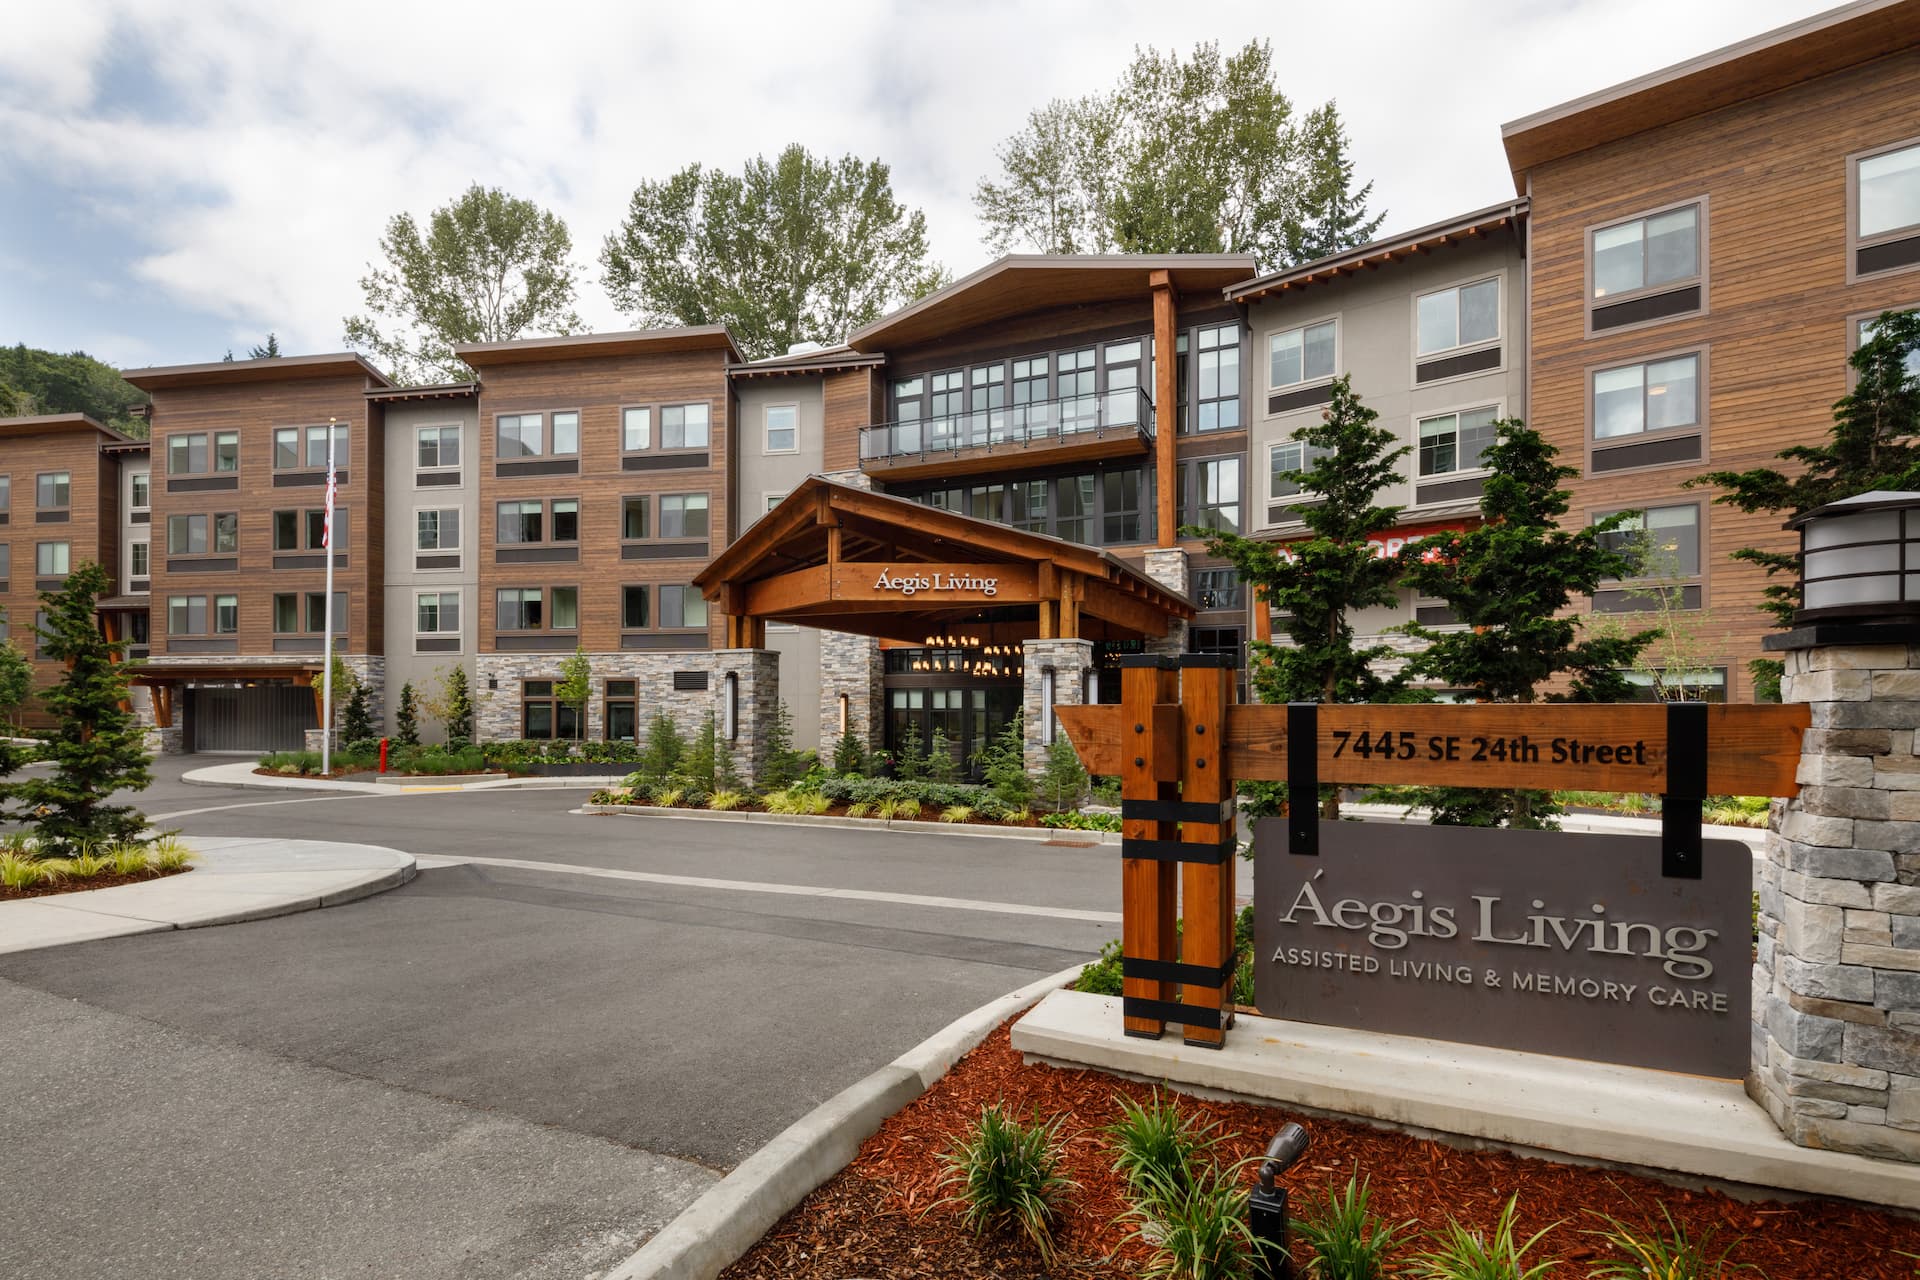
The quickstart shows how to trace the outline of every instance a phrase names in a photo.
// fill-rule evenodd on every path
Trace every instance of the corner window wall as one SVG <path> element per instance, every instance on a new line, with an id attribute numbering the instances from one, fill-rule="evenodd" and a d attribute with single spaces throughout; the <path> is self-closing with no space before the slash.
<path id="1" fill-rule="evenodd" d="M 1146 471 L 1137 464 L 1102 466 L 1011 481 L 899 491 L 904 496 L 937 509 L 1002 523 L 1023 530 L 1048 534 L 1084 544 L 1109 546 L 1135 544 L 1153 537 L 1151 484 Z"/>

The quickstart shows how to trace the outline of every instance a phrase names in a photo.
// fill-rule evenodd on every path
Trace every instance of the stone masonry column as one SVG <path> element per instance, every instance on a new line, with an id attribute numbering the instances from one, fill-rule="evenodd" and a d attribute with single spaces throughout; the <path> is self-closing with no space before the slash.
<path id="1" fill-rule="evenodd" d="M 1145 552 L 1144 573 L 1162 586 L 1185 596 L 1189 595 L 1191 583 L 1188 552 L 1176 547 L 1152 549 Z M 1170 619 L 1166 637 L 1149 639 L 1145 648 L 1150 654 L 1177 655 L 1186 651 L 1189 623 L 1182 619 Z"/>
<path id="2" fill-rule="evenodd" d="M 884 712 L 884 658 L 878 639 L 836 631 L 820 631 L 821 688 L 819 750 L 823 762 L 829 761 L 841 735 L 841 696 L 846 697 L 846 730 L 868 752 L 878 747 Z"/>
<path id="3" fill-rule="evenodd" d="M 1783 700 L 1812 707 L 1798 770 L 1799 797 L 1776 805 L 1760 875 L 1760 916 L 1754 982 L 1752 1064 L 1746 1087 L 1791 1140 L 1803 1146 L 1920 1162 L 1920 766 L 1915 729 L 1920 723 L 1920 648 L 1908 628 L 1884 628 L 1896 642 L 1786 648 Z"/>
<path id="4" fill-rule="evenodd" d="M 1093 664 L 1092 641 L 1076 639 L 1031 639 L 1024 642 L 1024 675 L 1023 730 L 1026 768 L 1030 774 L 1036 774 L 1045 766 L 1048 748 L 1047 728 L 1052 717 L 1047 695 L 1051 676 L 1051 704 L 1081 705 L 1084 701 L 1085 679 Z"/>
<path id="5" fill-rule="evenodd" d="M 725 649 L 714 651 L 711 686 L 716 731 L 721 737 L 720 747 L 730 751 L 735 768 L 750 785 L 759 782 L 767 763 L 768 735 L 779 705 L 779 653 L 768 649 Z M 731 715 L 734 719 L 731 737 L 727 734 Z"/>

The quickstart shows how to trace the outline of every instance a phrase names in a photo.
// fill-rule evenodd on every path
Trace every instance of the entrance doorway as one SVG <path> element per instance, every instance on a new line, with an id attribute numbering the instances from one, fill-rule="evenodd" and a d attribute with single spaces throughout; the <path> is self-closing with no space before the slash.
<path id="1" fill-rule="evenodd" d="M 1017 684 L 972 685 L 968 687 L 934 686 L 896 687 L 889 681 L 884 747 L 896 759 L 915 734 L 923 752 L 932 755 L 935 731 L 943 734 L 961 777 L 974 775 L 973 756 L 1021 712 L 1024 690 Z"/>
<path id="2" fill-rule="evenodd" d="M 190 686 L 185 689 L 184 710 L 190 752 L 259 752 L 303 749 L 306 729 L 318 727 L 312 689 L 283 683 L 224 686 Z"/>

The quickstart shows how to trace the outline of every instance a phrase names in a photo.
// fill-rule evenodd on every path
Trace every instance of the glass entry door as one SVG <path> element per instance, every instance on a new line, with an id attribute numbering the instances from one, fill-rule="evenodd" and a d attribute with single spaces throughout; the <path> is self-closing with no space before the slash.
<path id="1" fill-rule="evenodd" d="M 885 748 L 896 759 L 915 735 L 922 753 L 931 755 L 936 729 L 945 736 L 961 777 L 974 776 L 972 757 L 1020 713 L 1023 692 L 1017 684 L 967 687 L 896 687 L 888 690 Z"/>

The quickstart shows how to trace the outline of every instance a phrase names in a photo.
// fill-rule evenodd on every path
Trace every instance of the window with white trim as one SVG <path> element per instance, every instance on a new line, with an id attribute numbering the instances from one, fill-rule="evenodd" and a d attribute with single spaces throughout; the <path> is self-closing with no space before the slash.
<path id="1" fill-rule="evenodd" d="M 798 405 L 765 405 L 765 453 L 791 453 L 797 451 L 798 415 Z"/>
<path id="2" fill-rule="evenodd" d="M 444 552 L 460 550 L 460 509 L 456 507 L 423 509 L 416 511 L 416 548 L 421 551 Z"/>
<path id="3" fill-rule="evenodd" d="M 1494 443 L 1496 436 L 1494 424 L 1498 415 L 1497 407 L 1487 406 L 1423 418 L 1418 421 L 1418 473 L 1423 479 L 1483 469 L 1483 453 Z"/>
<path id="4" fill-rule="evenodd" d="M 416 592 L 416 633 L 422 635 L 457 634 L 460 630 L 460 595 L 458 591 Z"/>
<path id="5" fill-rule="evenodd" d="M 458 469 L 461 459 L 461 429 L 457 426 L 431 426 L 417 428 L 417 467 L 422 470 L 441 470 Z"/>

